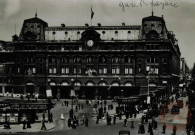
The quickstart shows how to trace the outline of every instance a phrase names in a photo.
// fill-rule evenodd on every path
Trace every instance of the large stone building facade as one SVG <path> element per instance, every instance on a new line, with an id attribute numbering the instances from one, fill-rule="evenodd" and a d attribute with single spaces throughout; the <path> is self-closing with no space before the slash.
<path id="1" fill-rule="evenodd" d="M 4 67 L 1 80 L 3 83 L 1 89 L 2 93 L 17 93 L 24 94 L 28 93 L 33 94 L 40 94 L 45 95 L 46 92 L 45 85 L 50 86 L 54 97 L 59 94 L 61 97 L 70 98 L 70 89 L 76 89 L 79 98 L 93 98 L 97 96 L 103 98 L 119 96 L 128 96 L 148 93 L 148 86 L 151 91 L 157 89 L 161 91 L 168 91 L 173 86 L 177 85 L 179 81 L 180 69 L 180 51 L 177 41 L 173 32 L 167 30 L 163 17 L 157 17 L 153 15 L 142 19 L 141 25 L 133 25 L 129 26 L 124 23 L 120 26 L 102 26 L 99 24 L 96 26 L 90 26 L 87 24 L 84 26 L 66 26 L 63 24 L 58 27 L 51 27 L 44 21 L 35 16 L 35 17 L 24 21 L 19 37 L 15 35 L 12 42 L 2 42 L 3 49 L 12 48 L 10 51 L 0 51 L 2 67 Z"/>

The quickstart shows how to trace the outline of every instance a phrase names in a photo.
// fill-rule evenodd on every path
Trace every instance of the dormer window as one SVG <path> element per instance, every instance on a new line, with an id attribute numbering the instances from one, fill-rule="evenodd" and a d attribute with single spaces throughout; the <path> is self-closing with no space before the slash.
<path id="1" fill-rule="evenodd" d="M 115 31 L 115 34 L 118 34 L 118 31 Z"/>
<path id="2" fill-rule="evenodd" d="M 132 33 L 130 32 L 132 31 L 128 31 L 128 34 Z"/>
<path id="3" fill-rule="evenodd" d="M 65 34 L 67 35 L 68 33 L 66 30 Z"/>
<path id="4" fill-rule="evenodd" d="M 154 27 L 154 24 L 151 24 L 151 27 Z"/>

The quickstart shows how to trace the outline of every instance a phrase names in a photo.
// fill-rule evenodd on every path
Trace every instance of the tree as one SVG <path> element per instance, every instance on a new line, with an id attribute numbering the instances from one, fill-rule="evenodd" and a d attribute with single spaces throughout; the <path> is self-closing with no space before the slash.
<path id="1" fill-rule="evenodd" d="M 195 62 L 191 72 L 192 78 L 195 78 Z"/>

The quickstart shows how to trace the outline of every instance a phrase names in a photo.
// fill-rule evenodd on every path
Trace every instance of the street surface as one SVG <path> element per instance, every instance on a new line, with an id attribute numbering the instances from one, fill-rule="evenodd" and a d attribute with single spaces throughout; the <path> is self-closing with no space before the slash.
<path id="1" fill-rule="evenodd" d="M 122 117 L 122 121 L 117 118 L 115 126 L 113 123 L 113 116 L 116 114 L 115 107 L 118 106 L 116 102 L 107 101 L 107 107 L 109 104 L 113 104 L 114 108 L 113 110 L 108 110 L 108 114 L 112 117 L 111 125 L 107 125 L 106 119 L 101 119 L 97 125 L 96 122 L 96 113 L 93 112 L 93 106 L 95 102 L 94 100 L 93 100 L 91 105 L 86 105 L 85 100 L 79 100 L 78 104 L 83 104 L 84 108 L 79 110 L 75 113 L 75 105 L 73 106 L 74 110 L 74 115 L 75 115 L 81 120 L 83 115 L 88 117 L 89 119 L 89 126 L 87 127 L 86 128 L 85 124 L 77 126 L 76 129 L 69 128 L 68 125 L 69 111 L 71 108 L 71 100 L 69 100 L 69 107 L 62 105 L 62 101 L 65 101 L 63 100 L 60 101 L 56 101 L 56 104 L 54 108 L 53 107 L 51 111 L 53 114 L 53 123 L 55 127 L 50 130 L 46 131 L 40 131 L 35 133 L 22 131 L 24 132 L 20 133 L 17 134 L 29 135 L 38 135 L 36 134 L 43 135 L 118 135 L 120 130 L 126 130 L 130 131 L 131 135 L 138 135 L 139 123 L 141 123 L 141 118 L 143 114 L 144 113 L 139 113 L 136 118 L 129 118 L 128 120 L 127 127 L 124 126 L 124 122 L 125 116 Z M 170 111 L 165 117 L 161 115 L 160 115 L 154 119 L 158 122 L 158 126 L 157 130 L 153 130 L 154 135 L 162 135 L 162 124 L 165 122 L 167 126 L 166 135 L 170 135 L 174 132 L 172 132 L 173 125 L 175 125 L 178 127 L 176 135 L 186 135 L 185 125 L 187 114 L 183 112 L 186 112 L 187 107 L 184 107 L 180 109 L 180 114 L 178 115 L 171 115 Z M 144 123 L 145 131 L 146 131 L 145 135 L 149 135 L 151 133 L 147 133 L 148 129 L 148 123 Z M 12 130 L 7 130 L 6 132 L 4 128 L 2 132 L 1 128 L 0 131 L 2 134 L 11 132 L 14 133 L 14 131 Z M 131 126 L 131 121 L 134 121 L 134 127 L 136 128 L 130 128 Z M 185 102 L 187 97 L 183 98 L 179 98 Z M 61 117 L 62 113 L 65 119 L 62 120 Z M 151 122 L 151 119 L 149 119 L 149 122 Z M 41 128 L 39 125 L 37 128 Z"/>

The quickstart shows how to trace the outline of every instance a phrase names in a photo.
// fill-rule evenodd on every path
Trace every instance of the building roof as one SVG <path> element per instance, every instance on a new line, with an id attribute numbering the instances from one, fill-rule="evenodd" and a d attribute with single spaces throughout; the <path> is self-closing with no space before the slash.
<path id="1" fill-rule="evenodd" d="M 48 25 L 47 22 L 46 22 L 39 18 L 35 17 L 33 18 L 32 18 L 24 20 L 24 23 L 29 23 L 27 22 L 32 23 L 42 23 L 46 25 Z"/>
<path id="2" fill-rule="evenodd" d="M 151 15 L 153 16 L 146 17 L 142 19 L 142 23 L 144 21 L 161 21 L 165 22 L 163 18 L 164 17 L 159 17 L 155 16 Z"/>

